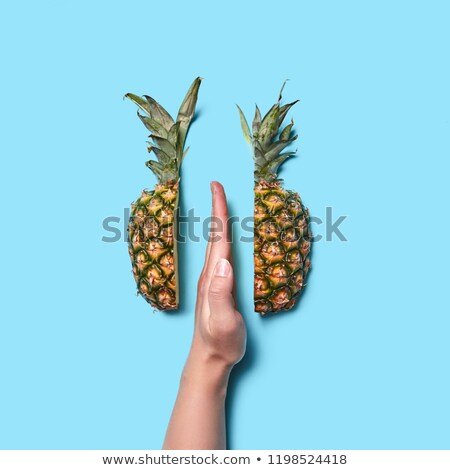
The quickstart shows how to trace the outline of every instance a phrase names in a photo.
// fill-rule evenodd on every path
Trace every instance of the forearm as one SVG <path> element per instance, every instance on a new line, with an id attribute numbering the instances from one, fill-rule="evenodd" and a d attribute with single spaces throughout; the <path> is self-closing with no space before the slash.
<path id="1" fill-rule="evenodd" d="M 167 431 L 163 447 L 165 449 L 226 449 L 225 403 L 226 393 L 230 368 L 213 358 L 202 357 L 192 350 L 182 374 L 178 394 Z"/>

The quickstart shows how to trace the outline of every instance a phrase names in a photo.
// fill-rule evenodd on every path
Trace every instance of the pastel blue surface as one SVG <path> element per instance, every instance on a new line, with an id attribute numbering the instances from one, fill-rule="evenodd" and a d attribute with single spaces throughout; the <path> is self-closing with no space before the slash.
<path id="1" fill-rule="evenodd" d="M 256 101 L 264 111 L 274 102 L 284 78 L 290 78 L 285 90 L 285 100 L 302 99 L 292 112 L 299 134 L 298 157 L 285 164 L 282 174 L 287 188 L 298 190 L 313 215 L 324 219 L 326 207 L 332 207 L 334 216 L 348 215 L 341 228 L 349 241 L 316 242 L 308 288 L 297 310 L 271 319 L 261 319 L 252 309 L 252 244 L 235 244 L 239 303 L 249 328 L 249 354 L 233 375 L 228 404 L 229 443 L 231 448 L 254 449 L 429 449 L 450 448 L 450 360 L 448 274 L 450 126 L 448 1 L 389 1 L 181 2 L 80 2 L 7 2 L 0 7 L 1 73 L 1 156 L 0 189 L 2 205 L 0 327 L 0 447 L 6 449 L 136 449 L 160 448 L 191 337 L 196 283 L 202 264 L 206 241 L 187 243 L 182 250 L 183 306 L 179 313 L 155 315 L 136 293 L 125 242 L 104 243 L 103 218 L 122 215 L 125 207 L 156 180 L 145 166 L 147 132 L 136 117 L 134 104 L 122 100 L 123 93 L 151 94 L 174 114 L 192 79 L 202 75 L 198 117 L 188 137 L 189 152 L 183 170 L 183 212 L 191 208 L 204 220 L 210 212 L 209 181 L 219 179 L 228 192 L 232 214 L 243 218 L 252 214 L 252 165 L 249 149 L 242 138 L 235 102 L 251 115 Z M 315 234 L 325 234 L 324 224 L 314 226 Z"/>

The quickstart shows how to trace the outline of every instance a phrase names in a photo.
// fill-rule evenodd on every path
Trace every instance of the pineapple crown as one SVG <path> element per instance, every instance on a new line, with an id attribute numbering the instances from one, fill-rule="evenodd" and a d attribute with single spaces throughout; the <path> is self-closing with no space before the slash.
<path id="1" fill-rule="evenodd" d="M 242 130 L 246 141 L 252 145 L 253 157 L 255 164 L 254 176 L 256 182 L 264 181 L 271 182 L 280 181 L 277 174 L 281 164 L 297 152 L 289 151 L 282 153 L 284 149 L 297 139 L 298 135 L 291 136 L 291 132 L 294 124 L 293 120 L 280 131 L 280 128 L 285 117 L 289 110 L 298 100 L 281 106 L 282 93 L 286 82 L 285 81 L 280 91 L 278 101 L 274 104 L 263 118 L 257 105 L 251 131 L 244 114 L 239 106 L 237 106 L 239 113 Z"/>
<path id="2" fill-rule="evenodd" d="M 145 126 L 152 133 L 148 136 L 153 140 L 149 143 L 148 150 L 149 153 L 153 151 L 158 161 L 150 160 L 145 164 L 153 171 L 159 182 L 163 184 L 170 182 L 178 181 L 182 161 L 188 150 L 184 148 L 187 133 L 195 112 L 199 88 L 202 79 L 198 76 L 190 87 L 180 107 L 177 117 L 175 122 L 165 109 L 151 97 L 145 95 L 141 97 L 128 93 L 123 97 L 130 100 L 137 105 L 140 110 L 144 112 L 144 115 L 140 114 L 138 109 L 137 114 Z"/>

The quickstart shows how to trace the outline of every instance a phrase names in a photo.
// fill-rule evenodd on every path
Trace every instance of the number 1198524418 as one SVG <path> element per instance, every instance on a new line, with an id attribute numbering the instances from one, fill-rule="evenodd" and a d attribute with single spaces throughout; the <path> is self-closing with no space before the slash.
<path id="1" fill-rule="evenodd" d="M 314 464 L 319 465 L 327 464 L 330 465 L 343 465 L 347 463 L 347 456 L 344 454 L 325 454 L 327 455 L 319 454 L 268 454 L 268 464 L 281 465 L 285 464 L 314 465 Z"/>

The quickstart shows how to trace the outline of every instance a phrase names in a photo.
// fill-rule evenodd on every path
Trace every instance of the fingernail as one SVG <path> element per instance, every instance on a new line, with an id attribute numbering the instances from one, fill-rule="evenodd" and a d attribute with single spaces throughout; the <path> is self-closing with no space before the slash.
<path id="1" fill-rule="evenodd" d="M 215 268 L 214 275 L 218 277 L 227 277 L 229 274 L 231 269 L 231 265 L 227 259 L 220 259 L 216 265 Z"/>
<path id="2" fill-rule="evenodd" d="M 210 188 L 212 193 L 214 192 L 215 188 L 215 186 L 214 186 L 216 182 L 217 181 L 211 181 L 210 184 Z"/>

